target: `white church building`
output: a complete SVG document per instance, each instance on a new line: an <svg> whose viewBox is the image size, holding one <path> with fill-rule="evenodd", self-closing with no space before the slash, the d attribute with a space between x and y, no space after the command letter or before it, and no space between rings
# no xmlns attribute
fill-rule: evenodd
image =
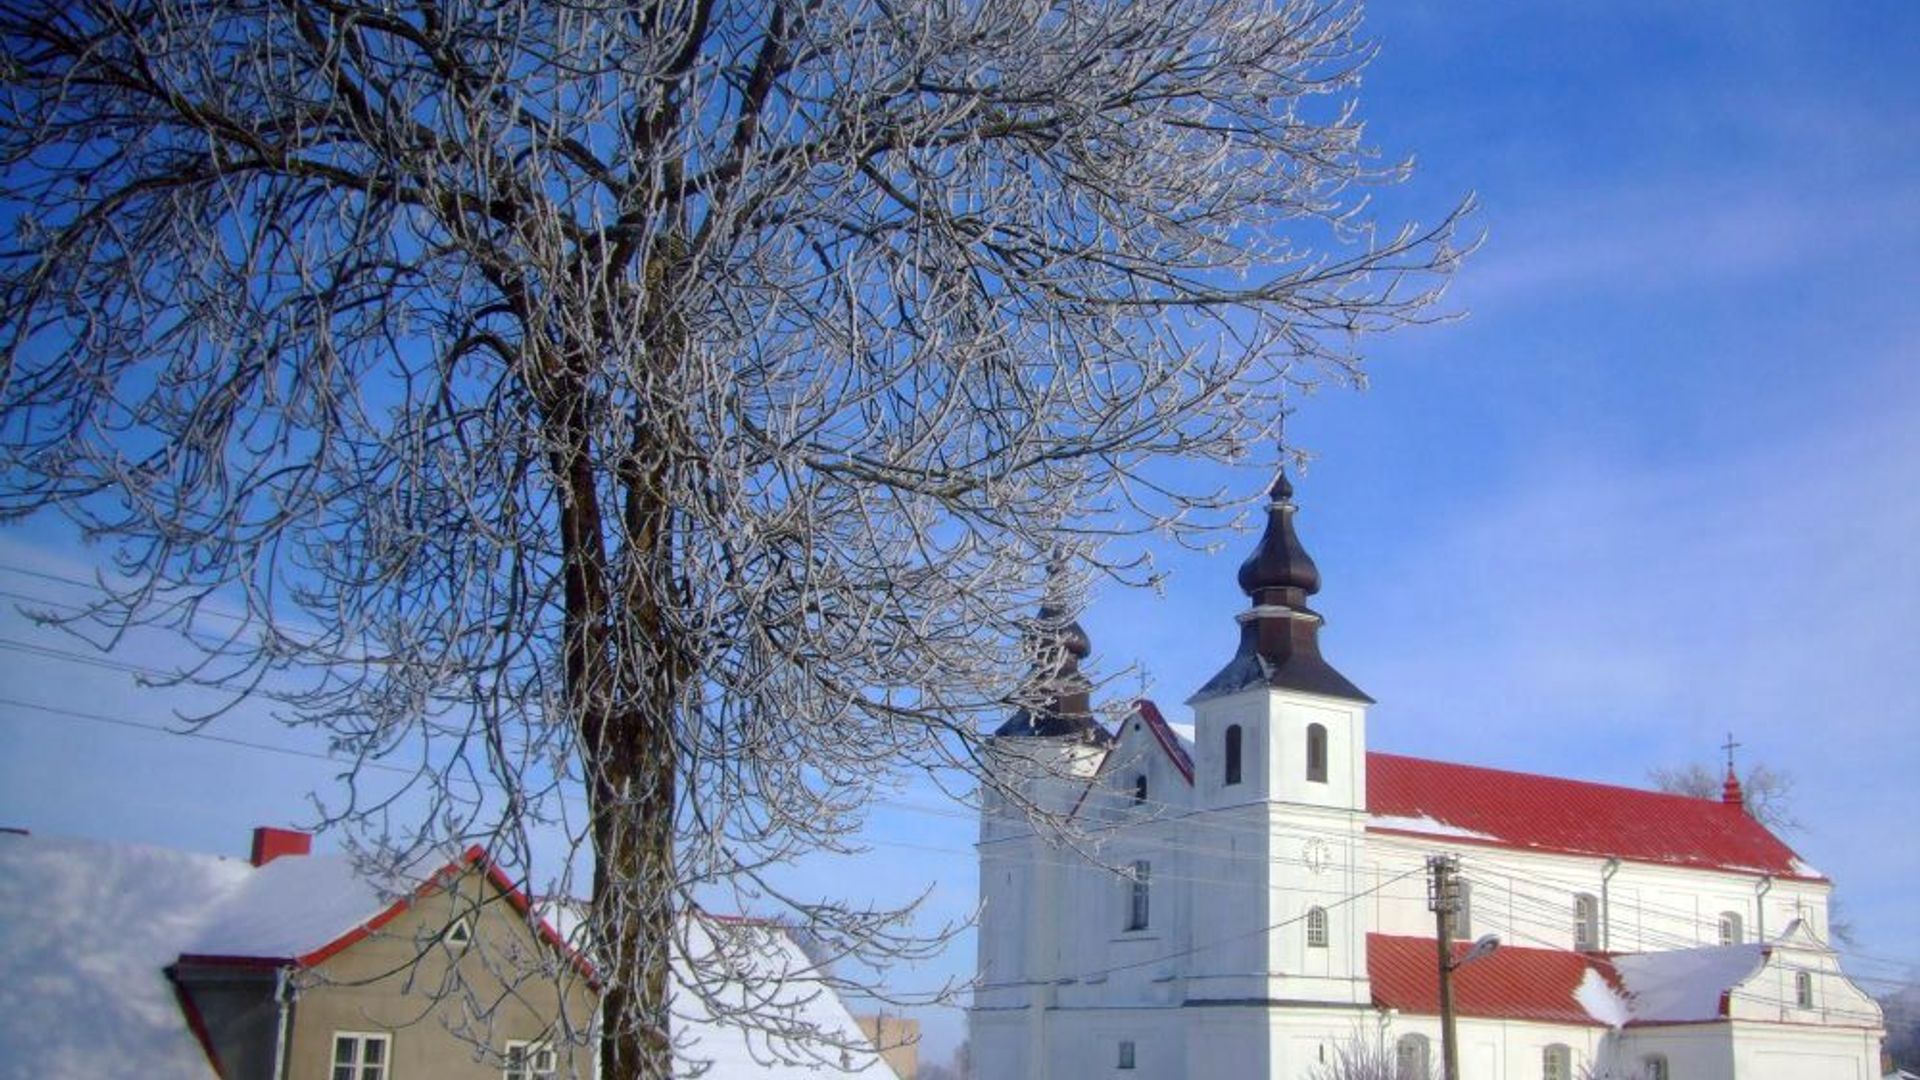
<svg viewBox="0 0 1920 1080"><path fill-rule="evenodd" d="M1879 1076L1882 1017L1876 1002L1847 978L1827 940L1831 883L1746 812L1731 768L1722 800L1703 799L1368 751L1368 697L1320 656L1320 616L1306 605L1320 577L1295 534L1292 489L1283 474L1272 487L1264 536L1238 573L1249 599L1237 653L1189 699L1190 717L1175 723L1144 699L1114 732L1093 720L1078 663L1090 651L1086 633L1061 611L1041 612L1056 634L1045 704L1016 713L992 742L1022 800L990 799L980 839L979 976L969 1023L978 1076L1030 1080L1325 1077L1343 1052L1368 1046L1404 1078L1441 1073L1439 917L1429 907L1430 856L1453 856L1459 901L1448 922L1460 1076L1468 1080L1569 1080L1615 1076L1661 1080L1862 1080Z"/></svg>

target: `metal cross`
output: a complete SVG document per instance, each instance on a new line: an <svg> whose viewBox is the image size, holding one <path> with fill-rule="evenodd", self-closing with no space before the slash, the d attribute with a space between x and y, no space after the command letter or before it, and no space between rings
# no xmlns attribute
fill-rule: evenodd
<svg viewBox="0 0 1920 1080"><path fill-rule="evenodd" d="M1735 741L1732 733L1728 732L1727 741L1722 747L1727 757L1727 766L1730 773L1734 768L1734 750L1744 745Z"/></svg>

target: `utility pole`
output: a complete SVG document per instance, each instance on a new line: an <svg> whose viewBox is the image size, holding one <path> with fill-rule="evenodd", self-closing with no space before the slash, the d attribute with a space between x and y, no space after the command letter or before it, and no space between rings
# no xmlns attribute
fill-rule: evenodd
<svg viewBox="0 0 1920 1080"><path fill-rule="evenodd" d="M1428 896L1429 908L1435 913L1438 949L1439 1004L1441 1020L1443 1071L1441 1080L1459 1080L1458 1059L1451 989L1451 975L1455 966L1452 957L1453 917L1458 905L1457 879L1458 858L1451 855L1433 855L1428 858L1429 881Z"/></svg>

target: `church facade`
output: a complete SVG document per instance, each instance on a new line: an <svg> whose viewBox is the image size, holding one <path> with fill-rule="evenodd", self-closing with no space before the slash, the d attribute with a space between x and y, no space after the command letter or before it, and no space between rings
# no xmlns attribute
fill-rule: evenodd
<svg viewBox="0 0 1920 1080"><path fill-rule="evenodd" d="M1320 616L1306 605L1320 578L1295 531L1292 488L1282 475L1271 490L1264 535L1238 576L1249 599L1236 655L1189 699L1190 715L1177 723L1143 700L1114 732L1092 719L1077 664L1090 650L1084 630L1057 612L1041 612L1056 634L1047 700L1004 724L992 742L1013 797L993 797L982 811L978 982L969 1022L978 1075L1015 1078L1332 1078L1352 1054L1382 1057L1397 1078L1441 1075L1441 934L1445 930L1460 1077L1470 1080L1573 1080L1582 1076L1681 1080L1866 1080L1879 1075L1879 1006L1848 979L1827 941L1830 882L1745 812L1731 769L1723 798L1707 800L1369 751L1368 698L1319 653Z"/></svg>

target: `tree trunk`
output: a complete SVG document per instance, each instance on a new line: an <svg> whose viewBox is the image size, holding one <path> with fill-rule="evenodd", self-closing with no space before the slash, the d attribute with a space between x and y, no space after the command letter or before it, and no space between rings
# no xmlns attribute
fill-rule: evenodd
<svg viewBox="0 0 1920 1080"><path fill-rule="evenodd" d="M675 661L660 605L671 580L671 552L659 476L624 477L627 587L616 589L609 560L585 393L574 392L550 415L562 437L553 465L560 484L565 611L566 691L571 714L577 718L594 843L593 937L601 984L600 1075L608 1080L670 1080L672 1052L668 996L675 929L674 816L677 776L673 718L686 673Z"/></svg>

